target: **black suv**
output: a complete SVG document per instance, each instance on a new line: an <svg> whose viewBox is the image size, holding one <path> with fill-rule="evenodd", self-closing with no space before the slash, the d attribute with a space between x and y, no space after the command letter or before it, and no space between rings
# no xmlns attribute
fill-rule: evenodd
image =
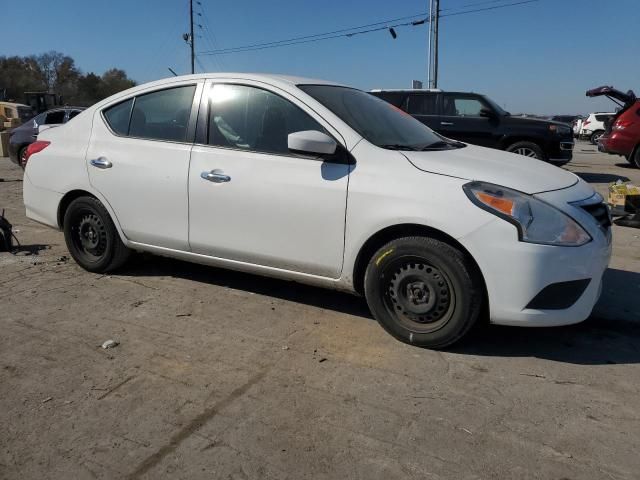
<svg viewBox="0 0 640 480"><path fill-rule="evenodd" d="M557 165L565 164L571 160L574 143L572 129L564 123L538 119L512 116L487 97L476 93L446 92L439 90L375 90L370 93L383 99L411 115L432 129L446 137L477 145L499 149L551 162Z"/></svg>

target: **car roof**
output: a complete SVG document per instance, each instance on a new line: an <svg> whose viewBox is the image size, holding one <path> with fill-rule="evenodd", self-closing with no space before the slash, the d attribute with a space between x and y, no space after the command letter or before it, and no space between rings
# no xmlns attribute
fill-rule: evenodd
<svg viewBox="0 0 640 480"><path fill-rule="evenodd" d="M373 89L369 91L373 93L396 92L402 93L407 92L416 92L421 93L419 92L432 93L440 93L444 91L440 89ZM455 93L462 93L460 92L452 92Z"/></svg>
<svg viewBox="0 0 640 480"><path fill-rule="evenodd" d="M330 81L290 75L278 74L250 73L226 72L219 72L215 73L204 73L189 75L182 75L173 77L169 77L152 82L140 85L146 87L156 85L161 85L165 83L172 83L172 81L193 79L193 80L216 79L232 79L264 81L271 83L282 83L290 85L310 84L333 85L343 85Z"/></svg>
<svg viewBox="0 0 640 480"><path fill-rule="evenodd" d="M19 103L11 102L0 101L0 105L6 106L17 107L23 107L32 108L27 105Z"/></svg>

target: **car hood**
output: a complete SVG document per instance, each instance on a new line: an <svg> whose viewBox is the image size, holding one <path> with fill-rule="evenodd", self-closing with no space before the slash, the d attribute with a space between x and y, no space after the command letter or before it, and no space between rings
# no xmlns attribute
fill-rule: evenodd
<svg viewBox="0 0 640 480"><path fill-rule="evenodd" d="M514 189L528 194L532 194L561 189L569 187L577 183L579 179L572 173L539 160L498 150L468 145L463 148L439 151L428 151L422 152L404 151L400 152L418 169L427 172L475 181L482 181Z"/></svg>

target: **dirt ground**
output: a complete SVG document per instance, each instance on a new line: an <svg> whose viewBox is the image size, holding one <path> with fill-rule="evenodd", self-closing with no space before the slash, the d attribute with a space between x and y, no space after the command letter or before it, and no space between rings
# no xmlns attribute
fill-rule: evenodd
<svg viewBox="0 0 640 480"><path fill-rule="evenodd" d="M69 260L62 234L27 220L22 203L22 172L6 159L0 159L0 209L5 207L23 245L20 255L0 254L0 479L172 478L177 479L556 479L640 479L640 230L614 227L614 256L601 299L590 319L578 326L550 329L526 329L486 326L449 351L436 352L403 345L386 334L369 315L364 300L344 294L150 256L138 256L124 271L108 276L86 273ZM620 177L640 182L640 171L626 167L624 159L598 154L593 147L580 142L571 168L605 193L607 183ZM108 338L121 343L107 351L99 347Z"/></svg>

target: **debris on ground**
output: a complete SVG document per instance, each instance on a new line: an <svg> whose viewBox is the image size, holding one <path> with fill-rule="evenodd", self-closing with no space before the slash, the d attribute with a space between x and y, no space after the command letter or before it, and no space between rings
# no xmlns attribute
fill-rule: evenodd
<svg viewBox="0 0 640 480"><path fill-rule="evenodd" d="M189 317L193 314L189 313L184 313L182 314L177 314L174 316L179 317Z"/></svg>
<svg viewBox="0 0 640 480"><path fill-rule="evenodd" d="M119 345L119 342L118 342L114 340L110 339L106 341L101 345L101 348L106 349L114 348L115 347Z"/></svg>
<svg viewBox="0 0 640 480"><path fill-rule="evenodd" d="M319 359L319 363L323 363L323 362L327 361L327 358L324 357Z"/></svg>
<svg viewBox="0 0 640 480"><path fill-rule="evenodd" d="M286 346L282 346L282 350L289 350L289 346L288 346L284 345Z"/></svg>
<svg viewBox="0 0 640 480"><path fill-rule="evenodd" d="M41 403L46 403L52 400L52 397L48 397L44 399L43 399Z"/></svg>

